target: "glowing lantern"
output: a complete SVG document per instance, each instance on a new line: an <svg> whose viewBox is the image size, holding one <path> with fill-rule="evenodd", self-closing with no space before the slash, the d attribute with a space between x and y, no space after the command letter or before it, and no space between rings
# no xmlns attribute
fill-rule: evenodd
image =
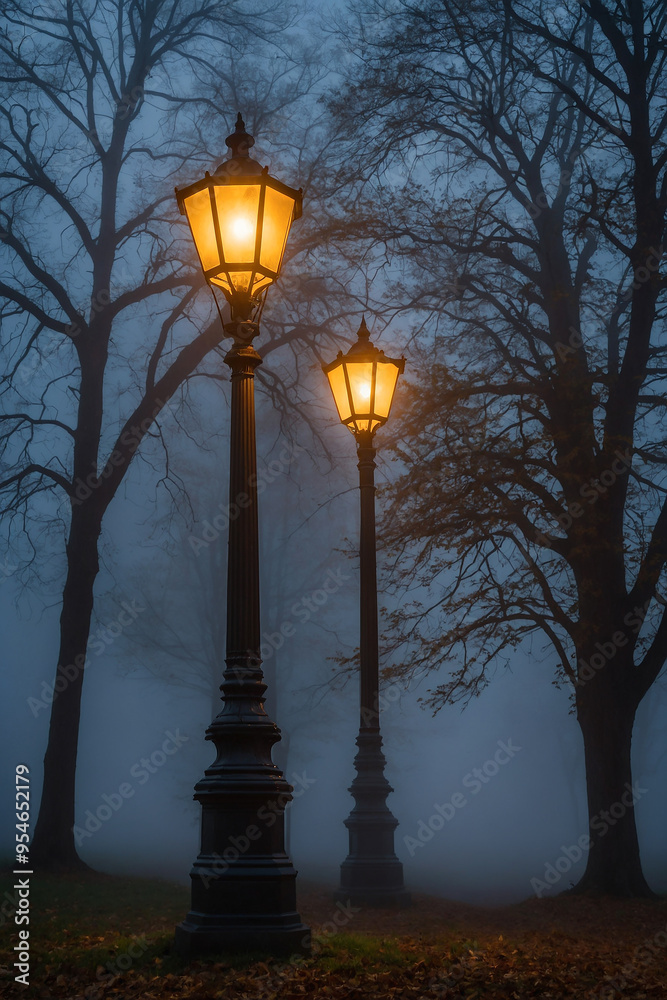
<svg viewBox="0 0 667 1000"><path fill-rule="evenodd" d="M362 319L357 341L345 355L341 351L332 363L322 366L328 378L340 419L355 435L364 432L373 433L389 416L398 377L404 370L405 358L395 359L386 357L384 352L370 343L370 335L364 319Z"/></svg>
<svg viewBox="0 0 667 1000"><path fill-rule="evenodd" d="M268 170L248 155L255 140L246 131L243 120L239 112L235 132L225 140L232 154L211 176L207 170L203 179L175 191L181 213L186 215L199 256L204 276L210 284L221 288L232 309L232 315L247 319L257 304L257 295L279 277L288 234L293 221L302 215L302 194L270 176Z"/></svg>

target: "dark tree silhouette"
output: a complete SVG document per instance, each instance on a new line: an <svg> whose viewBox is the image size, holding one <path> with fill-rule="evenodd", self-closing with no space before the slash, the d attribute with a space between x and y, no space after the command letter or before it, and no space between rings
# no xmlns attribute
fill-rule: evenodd
<svg viewBox="0 0 667 1000"><path fill-rule="evenodd" d="M217 349L224 334L206 295L195 296L203 283L185 230L177 224L173 187L226 158L224 142L242 99L249 110L248 125L263 131L258 148L272 138L263 117L278 131L286 108L311 87L319 72L307 58L297 62L274 47L294 18L294 7L270 2L249 5L240 0L71 0L49 6L10 1L4 4L0 40L0 179L2 342L5 372L0 385L4 411L0 421L0 511L37 553L41 539L30 537L30 527L41 518L60 518L66 530L66 577L62 594L59 651L40 810L31 847L31 860L43 867L80 866L73 839L75 774L81 697L103 518L146 434L161 440L160 413L212 355L209 373L220 379ZM304 333L297 323L275 338L278 345ZM162 482L171 491L183 486L170 475L168 460Z"/></svg>
<svg viewBox="0 0 667 1000"><path fill-rule="evenodd" d="M433 709L478 695L524 637L540 634L556 655L556 684L569 686L584 742L591 845L578 890L633 896L650 895L640 860L632 789L631 740L636 711L667 659L667 610L658 590L665 581L667 529L665 422L667 361L661 268L667 200L666 104L667 8L663 2L459 0L365 4L346 40L363 58L332 107L344 157L337 181L350 184L356 215L354 241L384 273L396 312L416 310L411 390L393 425L395 451L409 468L390 492L392 582L401 593L417 589L414 604L405 595L391 621L396 648L409 643L390 675L449 670L425 700ZM350 256L350 231L344 221L334 237Z"/></svg>

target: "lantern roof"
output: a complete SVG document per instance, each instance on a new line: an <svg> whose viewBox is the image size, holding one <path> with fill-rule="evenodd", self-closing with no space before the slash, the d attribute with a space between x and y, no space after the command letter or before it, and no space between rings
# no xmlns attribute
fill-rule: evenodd
<svg viewBox="0 0 667 1000"><path fill-rule="evenodd" d="M401 373L404 371L405 358L397 359L387 357L384 351L370 341L370 333L365 320L365 316L362 316L361 324L357 332L357 339L344 355L341 349L335 360L329 364L321 366L325 372L331 369L342 361L349 359L360 361L364 360L373 362L397 364Z"/></svg>
<svg viewBox="0 0 667 1000"><path fill-rule="evenodd" d="M247 132L241 112L238 112L235 127L235 131L225 138L225 142L231 152L229 158L221 163L215 171L215 175L226 174L241 174L245 175L262 173L263 169L260 163L249 155L249 151L255 143L254 137Z"/></svg>

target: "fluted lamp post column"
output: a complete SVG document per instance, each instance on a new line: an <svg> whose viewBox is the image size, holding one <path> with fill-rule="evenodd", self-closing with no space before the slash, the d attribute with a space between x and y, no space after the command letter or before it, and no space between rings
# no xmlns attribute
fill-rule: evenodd
<svg viewBox="0 0 667 1000"><path fill-rule="evenodd" d="M259 555L254 401L254 370L262 361L252 342L259 332L258 321L265 289L278 278L291 222L301 215L301 193L277 181L248 154L254 143L239 113L235 132L225 140L231 155L212 175L176 191L179 207L187 218L205 277L213 291L225 332L233 341L225 360L232 374L229 496L239 512L228 528L226 667L222 685L223 707L206 732L218 754L194 789L202 808L201 849L191 871L191 910L176 929L175 950L184 955L235 950L280 954L309 953L310 935L296 909L296 871L284 849L284 810L293 790L271 758L273 744L280 740L280 731L264 710L265 691L260 654ZM218 295L229 303L231 319L225 323Z"/></svg>
<svg viewBox="0 0 667 1000"><path fill-rule="evenodd" d="M384 906L410 904L411 898L404 886L402 864L394 852L394 832L398 823L385 802L392 789L384 774L385 758L382 750L379 711L378 609L377 598L375 512L375 430L388 419L398 377L404 368L404 359L391 359L371 343L366 323L363 319L355 343L345 356L341 351L335 361L322 367L328 378L340 419L356 437L360 487L361 522L360 527L360 727L356 742L358 750L354 763L357 774L349 788L356 803L345 823L349 833L349 854L341 866L340 885L334 895L337 900L351 900L352 904Z"/></svg>

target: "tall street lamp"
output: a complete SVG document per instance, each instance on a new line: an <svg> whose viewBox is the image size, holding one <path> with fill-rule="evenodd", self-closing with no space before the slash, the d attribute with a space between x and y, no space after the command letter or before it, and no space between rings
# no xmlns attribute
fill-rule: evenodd
<svg viewBox="0 0 667 1000"><path fill-rule="evenodd" d="M364 905L408 905L412 899L404 886L402 865L394 851L394 832L398 823L386 804L386 798L393 790L384 774L385 759L382 749L379 713L378 621L376 562L374 458L374 432L388 419L399 374L404 371L404 359L391 359L371 343L366 323L362 319L357 341L344 356L341 351L332 363L322 366L328 378L340 419L354 434L357 444L361 508L360 553L360 728L356 743L358 750L355 760L356 775L349 789L356 803L345 823L349 833L349 854L341 866L341 881L334 898Z"/></svg>
<svg viewBox="0 0 667 1000"><path fill-rule="evenodd" d="M262 361L251 342L259 333L258 320L266 288L278 278L291 222L301 215L301 193L277 181L248 154L254 143L239 113L235 132L225 140L231 155L214 173L175 192L181 212L187 217L204 275L213 291L225 332L234 340L224 360L231 369L232 392L229 497L239 514L230 520L228 540L226 663L222 686L223 708L205 733L217 750L216 760L195 787L195 797L202 805L201 849L191 871L191 910L176 929L175 950L185 955L224 950L261 950L274 954L309 953L309 932L296 910L296 872L286 852L284 838L284 810L293 789L271 758L272 745L280 740L280 731L265 712L260 650L259 559L254 398L254 370ZM221 292L230 305L231 321L225 324L218 297Z"/></svg>

